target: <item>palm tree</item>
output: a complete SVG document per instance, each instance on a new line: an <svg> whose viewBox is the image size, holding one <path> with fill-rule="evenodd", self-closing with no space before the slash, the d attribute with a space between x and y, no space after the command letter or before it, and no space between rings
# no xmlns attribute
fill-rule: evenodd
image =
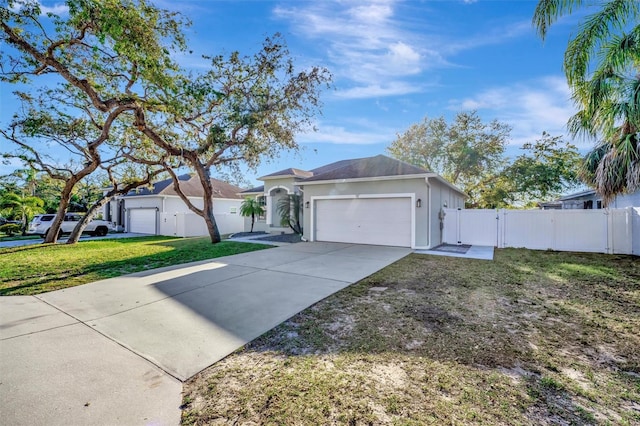
<svg viewBox="0 0 640 426"><path fill-rule="evenodd" d="M259 203L258 199L247 197L242 203L240 207L240 215L246 217L251 217L251 232L253 232L256 214L257 216L264 214L265 208Z"/></svg>
<svg viewBox="0 0 640 426"><path fill-rule="evenodd" d="M599 140L596 146L586 157L581 169L581 177L595 188L607 205L618 193L632 192L640 188L640 150L638 133L640 129L640 24L640 2L632 0L608 0L603 2L596 12L584 18L580 25L578 33L570 40L564 58L564 70L579 112L571 118L568 124L569 131L575 136L580 135ZM533 19L540 35L544 40L550 26L562 16L571 13L578 8L587 5L581 0L539 0ZM594 69L590 71L591 63Z"/></svg>
<svg viewBox="0 0 640 426"><path fill-rule="evenodd" d="M281 226L288 226L297 234L302 235L303 229L300 220L301 216L303 199L301 195L297 194L290 194L286 197L284 197L279 200L277 206L277 211L281 218Z"/></svg>
<svg viewBox="0 0 640 426"><path fill-rule="evenodd" d="M28 222L33 215L43 212L44 201L38 197L30 196L22 197L14 193L6 193L0 201L0 209L8 211L14 216L21 218L22 226L22 234L25 236Z"/></svg>

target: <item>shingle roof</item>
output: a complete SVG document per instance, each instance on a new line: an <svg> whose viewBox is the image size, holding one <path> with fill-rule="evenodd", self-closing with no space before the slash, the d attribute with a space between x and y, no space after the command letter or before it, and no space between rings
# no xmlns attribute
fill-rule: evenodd
<svg viewBox="0 0 640 426"><path fill-rule="evenodd" d="M261 186L260 186L248 189L241 192L242 193L249 193L247 194L254 193L263 193L264 191L264 185L263 185Z"/></svg>
<svg viewBox="0 0 640 426"><path fill-rule="evenodd" d="M289 168L261 177L260 179L275 177L285 177L289 176L302 177L304 178L313 176L313 173L308 171L293 168Z"/></svg>
<svg viewBox="0 0 640 426"><path fill-rule="evenodd" d="M172 183L172 179L168 179L155 183L151 189L147 187L137 189L128 193L126 197L146 195L178 195L174 189ZM243 189L229 183L212 178L211 181L213 189L213 198L224 198L235 199L242 198L239 194ZM204 192L202 186L198 177L186 174L178 177L180 184L180 188L185 195L192 197L202 197Z"/></svg>
<svg viewBox="0 0 640 426"><path fill-rule="evenodd" d="M592 196L596 194L595 190L589 189L591 190L585 190L580 192L574 193L560 197L558 200L562 201L566 201L587 196Z"/></svg>
<svg viewBox="0 0 640 426"><path fill-rule="evenodd" d="M387 157L383 155L357 159L339 161L313 170L313 176L302 180L299 182L307 182L327 180L365 178L370 177L396 176L423 174L429 173L428 171L401 161Z"/></svg>

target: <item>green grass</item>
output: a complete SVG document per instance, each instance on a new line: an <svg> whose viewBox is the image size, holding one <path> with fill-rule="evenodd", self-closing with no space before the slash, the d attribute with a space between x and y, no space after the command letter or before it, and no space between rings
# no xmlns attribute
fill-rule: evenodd
<svg viewBox="0 0 640 426"><path fill-rule="evenodd" d="M175 238L155 236L151 237L110 239L81 242L75 245L56 244L46 245L37 245L0 249L0 295L31 295L87 283L98 280L150 269L219 257L268 248L266 245L232 242L226 241L213 245L208 238Z"/></svg>
<svg viewBox="0 0 640 426"><path fill-rule="evenodd" d="M505 249L497 251L494 262L413 254L307 309L193 378L185 386L183 424L273 424L420 425L461 424L535 425L542 424L640 424L640 259L629 256L621 256ZM371 291L370 287L387 287L385 291Z"/></svg>

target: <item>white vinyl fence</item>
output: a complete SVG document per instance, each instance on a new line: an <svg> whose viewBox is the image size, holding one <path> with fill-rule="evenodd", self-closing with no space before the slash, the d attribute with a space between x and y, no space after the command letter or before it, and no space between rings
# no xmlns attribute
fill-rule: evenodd
<svg viewBox="0 0 640 426"><path fill-rule="evenodd" d="M177 213L160 213L160 221L159 234L167 236L189 237L209 235L205 222L203 218L194 213L189 213L179 212ZM232 214L216 213L215 218L219 231L222 235L244 231L244 218L238 214Z"/></svg>
<svg viewBox="0 0 640 426"><path fill-rule="evenodd" d="M615 254L631 254L640 255L640 208L635 207L620 209L578 210L508 210L444 209L445 215L443 233L443 243L494 246L499 248L516 247L544 250L548 249L562 251L595 252Z"/></svg>

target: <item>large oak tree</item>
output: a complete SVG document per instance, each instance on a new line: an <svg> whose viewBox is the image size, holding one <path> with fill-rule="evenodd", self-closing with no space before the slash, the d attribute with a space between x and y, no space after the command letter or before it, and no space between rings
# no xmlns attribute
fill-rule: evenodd
<svg viewBox="0 0 640 426"><path fill-rule="evenodd" d="M281 37L268 38L254 56L244 56L236 51L228 56L210 56L210 69L200 73L192 73L180 68L171 55L187 47L181 30L186 21L178 14L157 8L144 0L67 0L69 14L64 18L49 14L48 20L41 16L38 3L34 1L20 2L9 0L7 6L0 8L1 40L15 50L2 54L2 80L13 82L30 81L45 75L57 82L58 90L72 93L88 107L86 112L108 135L108 120L126 123L137 133L136 144L126 157L142 164L161 166L174 178L174 187L190 209L205 219L212 242L218 242L220 238L213 212L210 178L212 169L226 168L237 171L240 162L254 168L264 157L275 156L280 150L297 148L295 133L310 129L312 117L319 111L319 91L331 78L324 68L313 67L297 72ZM202 209L194 206L182 191L174 168L186 166L196 173L204 189Z"/></svg>
<svg viewBox="0 0 640 426"><path fill-rule="evenodd" d="M556 137L543 133L542 138L523 146L523 153L512 159L506 157L505 150L510 138L510 127L496 120L486 123L474 112L460 112L450 124L443 117L432 119L425 117L422 122L413 125L396 139L387 149L393 157L437 173L464 191L469 196L466 202L467 207L482 208L525 207L540 201L559 196L563 192L576 186L579 157L577 149L574 145L564 142L561 137Z"/></svg>

